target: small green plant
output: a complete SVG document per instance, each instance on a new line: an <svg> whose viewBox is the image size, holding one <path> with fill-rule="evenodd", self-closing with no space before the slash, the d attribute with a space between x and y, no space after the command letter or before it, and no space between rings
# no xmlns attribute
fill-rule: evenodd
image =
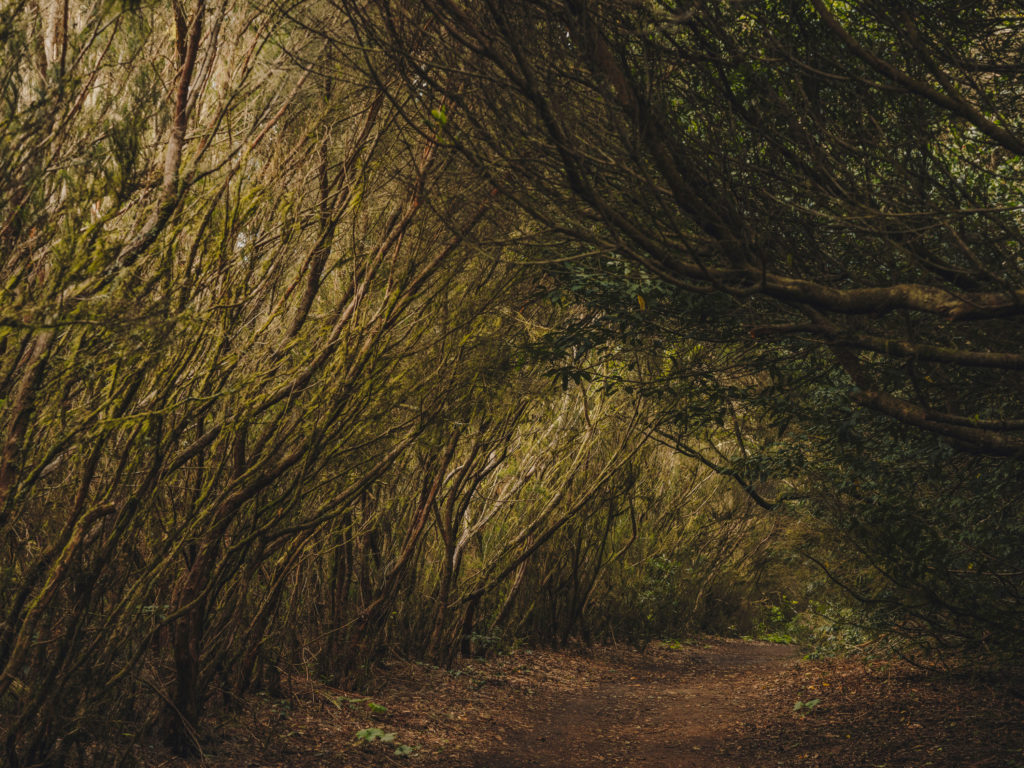
<svg viewBox="0 0 1024 768"><path fill-rule="evenodd" d="M374 727L363 729L357 732L355 736L357 740L368 744L378 741L385 743L393 743L397 734L393 732L386 732L379 728Z"/></svg>
<svg viewBox="0 0 1024 768"><path fill-rule="evenodd" d="M793 711L804 716L811 714L820 703L820 699L815 698L805 702L801 701L797 701L794 706Z"/></svg>
<svg viewBox="0 0 1024 768"><path fill-rule="evenodd" d="M395 745L394 754L400 757L406 757L412 754L414 747L403 744L395 744L395 741L397 734L393 732L386 732L382 729L373 727L359 730L355 735L357 742L361 742L368 745L376 742Z"/></svg>
<svg viewBox="0 0 1024 768"><path fill-rule="evenodd" d="M383 705L376 703L372 701L367 701L366 704L367 707L372 714L376 716L383 716L387 714L387 707Z"/></svg>

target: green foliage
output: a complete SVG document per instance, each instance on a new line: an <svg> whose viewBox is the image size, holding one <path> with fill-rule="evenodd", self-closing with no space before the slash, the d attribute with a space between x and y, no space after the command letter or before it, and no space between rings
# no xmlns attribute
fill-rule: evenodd
<svg viewBox="0 0 1024 768"><path fill-rule="evenodd" d="M388 745L394 745L395 747L393 754L399 757L408 757L414 752L415 748L409 745L395 743L398 734L391 732L386 732L378 728L369 728L359 730L355 735L356 741L365 745L369 745L377 742Z"/></svg>
<svg viewBox="0 0 1024 768"><path fill-rule="evenodd" d="M381 729L375 728L370 728L362 729L355 734L356 740L368 744L373 743L378 741L389 745L395 741L397 734L393 732L386 732Z"/></svg>
<svg viewBox="0 0 1024 768"><path fill-rule="evenodd" d="M762 610L761 617L755 626L754 637L760 641L790 645L806 641L810 639L802 623L803 613L797 609L799 600L787 600L788 605L769 604Z"/></svg>
<svg viewBox="0 0 1024 768"><path fill-rule="evenodd" d="M793 708L793 712L805 717L813 713L820 703L820 699L815 698L807 701L796 701Z"/></svg>
<svg viewBox="0 0 1024 768"><path fill-rule="evenodd" d="M442 105L441 107L431 109L430 113L432 118L439 124L442 126L446 125L448 120L446 108Z"/></svg>

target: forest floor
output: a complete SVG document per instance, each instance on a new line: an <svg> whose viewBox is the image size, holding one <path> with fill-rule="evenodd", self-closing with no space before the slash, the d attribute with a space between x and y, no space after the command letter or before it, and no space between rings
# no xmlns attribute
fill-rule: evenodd
<svg viewBox="0 0 1024 768"><path fill-rule="evenodd" d="M413 768L572 768L587 766L643 766L647 768L745 768L754 766L1024 768L1024 693L1021 681L923 672L901 663L805 660L793 647L743 641L707 640L692 644L656 644L642 653L621 646L570 651L524 650L495 658L466 660L452 671L415 663L391 663L381 674L382 685L370 694L344 691L311 681L287 680L285 697L253 696L236 713L216 715L204 736L204 759L188 762L148 749L143 756L147 766L231 768L366 768L392 765ZM364 728L364 737L385 736L368 744L355 737Z"/></svg>

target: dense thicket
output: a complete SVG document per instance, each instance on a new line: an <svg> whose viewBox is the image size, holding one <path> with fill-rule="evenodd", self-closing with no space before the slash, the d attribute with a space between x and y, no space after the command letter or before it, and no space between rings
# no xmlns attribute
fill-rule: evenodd
<svg viewBox="0 0 1024 768"><path fill-rule="evenodd" d="M512 235L530 224L493 195L492 187L427 118L409 123L419 95L381 61L367 68L350 18L327 3L302 6L185 0L164 4L22 0L0 8L0 579L0 747L6 765L114 764L129 760L139 739L160 736L182 754L196 750L205 706L263 687L276 691L282 674L295 671L358 685L384 654L399 652L446 662L459 652L481 652L523 637L558 643L581 634L639 640L713 622L750 627L774 537L711 470L652 443L644 403L636 394L593 386L553 387L547 364L526 351L567 312L543 298L550 278L519 261Z"/></svg>
<svg viewBox="0 0 1024 768"><path fill-rule="evenodd" d="M17 0L0 8L0 720L4 760L14 766L128 762L138 740L159 736L183 754L195 750L211 696L226 702L296 671L358 686L390 652L443 662L524 639L555 643L598 637L637 641L691 630L744 631L802 608L823 641L889 638L897 649L1007 657L1019 654L1024 605L1021 360L1022 25L1002 3L746 2L305 2Z"/></svg>

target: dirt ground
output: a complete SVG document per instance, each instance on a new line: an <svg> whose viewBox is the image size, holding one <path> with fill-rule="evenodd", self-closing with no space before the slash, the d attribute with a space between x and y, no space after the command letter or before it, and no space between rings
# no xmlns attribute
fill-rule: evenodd
<svg viewBox="0 0 1024 768"><path fill-rule="evenodd" d="M200 765L216 768L365 768L390 765L426 768L573 768L585 766L643 766L647 768L745 768L755 766L875 767L1024 768L1024 683L1018 680L939 675L896 664L803 660L796 648L753 642L712 640L694 644L660 644L642 653L621 647L571 651L521 651L494 659L468 660L452 671L411 663L391 664L380 673L381 686L371 693L343 691L306 680L290 680L286 698L250 697L239 712L214 717L204 737L204 760L189 762L170 758L154 746L143 751L144 764L169 768Z"/></svg>

